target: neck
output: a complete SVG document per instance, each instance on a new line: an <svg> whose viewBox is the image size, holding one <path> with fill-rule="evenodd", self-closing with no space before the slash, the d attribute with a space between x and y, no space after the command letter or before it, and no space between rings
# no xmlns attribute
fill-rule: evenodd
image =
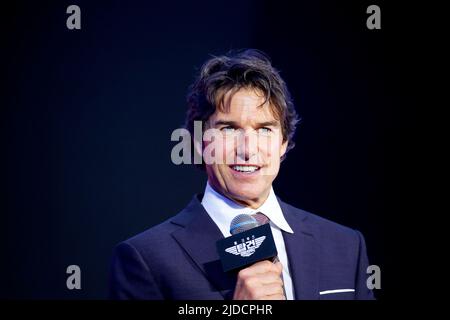
<svg viewBox="0 0 450 320"><path fill-rule="evenodd" d="M250 208L255 209L259 208L267 199L270 193L270 188L263 193L263 194L258 197L253 199L237 197L233 195L216 189L213 184L210 183L211 188L218 193L236 203L239 205Z"/></svg>

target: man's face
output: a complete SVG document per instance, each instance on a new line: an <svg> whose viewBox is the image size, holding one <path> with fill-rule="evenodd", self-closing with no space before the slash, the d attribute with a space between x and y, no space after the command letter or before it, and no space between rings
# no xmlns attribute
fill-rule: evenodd
<svg viewBox="0 0 450 320"><path fill-rule="evenodd" d="M260 92L250 89L241 89L232 95L229 93L225 95L224 103L228 106L228 112L223 112L217 109L213 115L209 118L206 124L206 129L217 129L214 143L217 150L221 151L223 155L223 161L210 164L206 161L206 169L209 183L216 191L241 204L255 208L259 207L268 197L272 183L278 173L280 165L280 157L286 152L287 140L283 143L281 123L273 116L269 102L263 105L265 98ZM205 150L212 141L204 141Z"/></svg>

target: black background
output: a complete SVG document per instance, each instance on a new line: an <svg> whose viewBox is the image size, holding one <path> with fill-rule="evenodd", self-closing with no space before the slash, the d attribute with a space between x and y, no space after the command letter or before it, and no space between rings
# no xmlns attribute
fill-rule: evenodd
<svg viewBox="0 0 450 320"><path fill-rule="evenodd" d="M415 85L410 76L420 67L409 68L414 53L406 49L417 32L397 20L408 15L407 7L396 8L383 2L305 1L285 2L273 1L78 1L18 2L2 10L2 75L4 79L1 100L1 274L0 297L10 299L106 299L108 265L114 245L174 215L186 205L194 193L203 191L206 180L204 173L190 166L174 166L170 159L172 131L183 124L187 89L201 64L212 54L218 55L235 48L256 48L267 52L287 83L303 120L296 134L296 148L289 153L274 184L275 193L286 202L361 231L365 237L371 264L380 265L382 272L382 289L375 292L379 300L392 297L398 285L392 271L397 268L392 259L400 245L389 240L402 229L401 219L410 208L405 206L403 200L413 201L414 195L408 171L413 165L406 160L415 141L417 107L406 102L405 92L414 93ZM72 264L80 265L82 273L82 291L66 289L66 267ZM368 30L366 9L371 3L381 6L382 30ZM68 30L66 8L73 3L81 7L81 30Z"/></svg>

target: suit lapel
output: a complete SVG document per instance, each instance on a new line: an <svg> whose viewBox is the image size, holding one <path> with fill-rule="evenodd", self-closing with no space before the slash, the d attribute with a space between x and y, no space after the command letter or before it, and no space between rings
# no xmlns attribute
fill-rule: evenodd
<svg viewBox="0 0 450 320"><path fill-rule="evenodd" d="M316 227L309 222L306 213L301 210L294 208L279 200L280 205L287 221L294 231L293 235L283 231L283 236L289 262L289 267L294 287L295 299L310 300L319 299L319 256L318 231Z"/></svg>
<svg viewBox="0 0 450 320"><path fill-rule="evenodd" d="M174 232L172 235L175 239L200 269L213 286L213 290L219 291L225 299L231 299L236 282L236 274L232 273L225 273L222 268L221 262L216 247L216 242L224 237L216 225L212 220L198 199L199 195L195 195L191 202L180 214L173 218L171 222L184 227Z"/></svg>
<svg viewBox="0 0 450 320"><path fill-rule="evenodd" d="M217 291L226 299L231 299L236 283L236 273L224 273L216 247L215 242L224 237L203 207L198 198L202 195L196 195L185 209L178 215L173 218L171 222L183 227L171 234L203 273L213 286L213 290ZM319 233L316 227L308 221L307 214L303 211L292 207L278 199L285 218L293 230L294 234L282 232L289 261L289 267L294 287L295 299L304 299L311 300L319 298L319 245L318 241Z"/></svg>

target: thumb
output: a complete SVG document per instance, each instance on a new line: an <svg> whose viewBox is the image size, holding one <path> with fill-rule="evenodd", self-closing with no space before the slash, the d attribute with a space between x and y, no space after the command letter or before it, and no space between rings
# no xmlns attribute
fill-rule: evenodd
<svg viewBox="0 0 450 320"><path fill-rule="evenodd" d="M279 261L275 263L275 265L277 268L280 274L282 272L283 268L283 266L281 262Z"/></svg>

